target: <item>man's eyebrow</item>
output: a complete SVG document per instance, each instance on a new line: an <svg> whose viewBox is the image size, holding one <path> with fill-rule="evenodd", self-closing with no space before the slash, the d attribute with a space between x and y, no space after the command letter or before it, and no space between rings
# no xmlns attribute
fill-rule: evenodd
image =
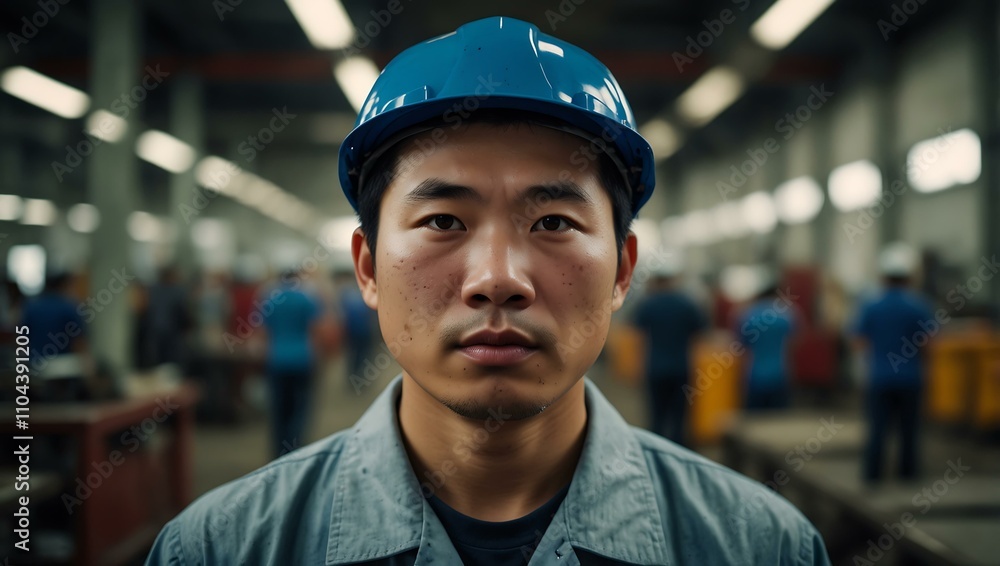
<svg viewBox="0 0 1000 566"><path fill-rule="evenodd" d="M569 181L562 181L554 183L533 186L528 188L521 194L520 199L526 202L533 203L538 202L541 198L546 198L550 200L577 203L590 207L594 206L594 202L591 196L577 184Z"/></svg>
<svg viewBox="0 0 1000 566"><path fill-rule="evenodd" d="M405 199L408 204L415 204L421 202L435 200L468 200L480 203L485 203L484 197L474 190L466 186L453 184L437 178L431 178L423 181L415 188L406 195Z"/></svg>

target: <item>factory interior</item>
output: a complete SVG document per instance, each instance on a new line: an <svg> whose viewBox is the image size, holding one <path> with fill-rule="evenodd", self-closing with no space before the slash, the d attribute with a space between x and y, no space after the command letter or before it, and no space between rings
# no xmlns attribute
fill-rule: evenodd
<svg viewBox="0 0 1000 566"><path fill-rule="evenodd" d="M611 316L604 348L586 374L631 425L657 432L762 484L793 504L817 528L833 565L1000 565L1000 276L1000 24L1000 2L989 0L526 0L471 2L452 0L4 0L0 10L0 228L0 400L4 450L0 552L5 564L143 564L163 526L199 497L280 457L352 426L400 371L394 344L359 291L351 245L359 219L342 189L338 154L381 70L406 48L489 16L516 17L597 57L616 78L655 157L656 188L630 227L638 239L638 261L624 305ZM269 325L271 295L290 275L318 309L308 332L312 362L306 402L296 411L302 433L276 450ZM656 404L648 365L668 348L690 357L677 410ZM914 377L912 422L874 406L873 366ZM891 334L875 309L887 287L901 288L926 314L916 331ZM700 319L690 332L646 300L665 291L684 298ZM771 355L780 376L775 395L760 395L757 369ZM665 321L674 340L667 346L652 338ZM754 521L753 500L732 521ZM885 435L873 446L874 426Z"/></svg>

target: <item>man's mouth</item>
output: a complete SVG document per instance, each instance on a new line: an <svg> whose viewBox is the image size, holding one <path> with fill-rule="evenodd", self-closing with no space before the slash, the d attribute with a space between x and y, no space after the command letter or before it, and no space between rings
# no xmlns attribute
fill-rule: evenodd
<svg viewBox="0 0 1000 566"><path fill-rule="evenodd" d="M487 329L478 331L460 340L458 348L461 353L475 363L488 366L498 366L513 365L522 362L538 350L537 344L529 337L513 329L505 329L497 331Z"/></svg>

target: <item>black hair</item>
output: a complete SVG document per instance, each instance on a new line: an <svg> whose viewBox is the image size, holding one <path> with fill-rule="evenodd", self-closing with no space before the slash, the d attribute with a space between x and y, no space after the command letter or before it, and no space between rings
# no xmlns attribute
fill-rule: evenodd
<svg viewBox="0 0 1000 566"><path fill-rule="evenodd" d="M403 140L382 153L368 170L363 186L359 187L356 198L360 226L366 237L374 269L375 265L375 254L382 197L397 174L403 147L407 144ZM631 193L623 174L606 153L596 153L599 180L609 195L612 207L618 266L621 262L622 252L633 219ZM521 115L513 114L508 111L480 111L473 114L465 123L481 123L503 128L535 123ZM581 154L587 156L595 155L590 146L590 142L585 142Z"/></svg>

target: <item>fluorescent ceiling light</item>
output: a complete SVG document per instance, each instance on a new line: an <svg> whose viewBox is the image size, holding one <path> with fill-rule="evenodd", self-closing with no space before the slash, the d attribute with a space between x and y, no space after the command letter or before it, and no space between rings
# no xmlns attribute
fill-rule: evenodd
<svg viewBox="0 0 1000 566"><path fill-rule="evenodd" d="M217 156L207 156L199 161L195 171L196 180L199 185L230 196L234 196L234 180L242 175L243 171L235 163Z"/></svg>
<svg viewBox="0 0 1000 566"><path fill-rule="evenodd" d="M67 224L74 230L81 233L91 233L96 229L100 222L100 215L98 209L93 205L86 203L80 203L69 208L67 212Z"/></svg>
<svg viewBox="0 0 1000 566"><path fill-rule="evenodd" d="M787 224L801 224L814 218L821 210L824 200L824 194L814 179L807 176L802 176L785 182L775 189L775 198L778 217Z"/></svg>
<svg viewBox="0 0 1000 566"><path fill-rule="evenodd" d="M5 194L0 196L0 220L7 221L17 220L21 215L23 208L23 201L21 197L14 195Z"/></svg>
<svg viewBox="0 0 1000 566"><path fill-rule="evenodd" d="M677 103L677 112L693 126L700 126L708 123L712 120L739 98L745 89L745 82L741 75L735 70L729 67L719 66L708 71L704 74L681 95Z"/></svg>
<svg viewBox="0 0 1000 566"><path fill-rule="evenodd" d="M136 151L139 157L172 173L181 173L189 169L192 165L196 156L195 151L190 145L164 132L157 130L148 130L139 136L136 145Z"/></svg>
<svg viewBox="0 0 1000 566"><path fill-rule="evenodd" d="M128 126L127 121L115 114L103 109L99 109L92 112L88 117L86 123L85 131L89 134L103 141L114 143L120 141L126 132Z"/></svg>
<svg viewBox="0 0 1000 566"><path fill-rule="evenodd" d="M777 221L777 214L772 196L768 192L759 191L749 194L740 201L740 206L743 216L743 220L745 224L749 229L758 234L766 234L772 231L776 227Z"/></svg>
<svg viewBox="0 0 1000 566"><path fill-rule="evenodd" d="M46 273L46 253L43 245L15 245L10 248L7 258L7 270L11 278L15 281L22 292L29 296L37 294L43 290Z"/></svg>
<svg viewBox="0 0 1000 566"><path fill-rule="evenodd" d="M223 248L226 244L230 242L232 229L228 222L217 218L202 218L193 222L191 230L192 240L197 247L208 250Z"/></svg>
<svg viewBox="0 0 1000 566"><path fill-rule="evenodd" d="M751 27L750 32L752 37L763 46L775 50L781 50L797 37L835 1L833 0L777 0Z"/></svg>
<svg viewBox="0 0 1000 566"><path fill-rule="evenodd" d="M347 47L354 38L354 27L343 6L339 0L286 0L287 5L307 36L312 45L318 49L339 49Z"/></svg>
<svg viewBox="0 0 1000 566"><path fill-rule="evenodd" d="M18 66L6 70L0 77L0 88L12 95L64 118L73 119L83 116L86 112L90 103L89 97L86 93L50 78L26 67Z"/></svg>
<svg viewBox="0 0 1000 566"><path fill-rule="evenodd" d="M163 224L158 218L144 211L134 211L129 216L127 220L127 230L130 236L135 240L143 242L154 242L163 240L164 233Z"/></svg>
<svg viewBox="0 0 1000 566"><path fill-rule="evenodd" d="M307 230L316 224L314 208L271 182L252 173L241 170L236 164L216 156L207 156L199 161L195 171L196 180L201 185L224 194L243 205L253 209L270 218L297 230Z"/></svg>
<svg viewBox="0 0 1000 566"><path fill-rule="evenodd" d="M860 160L834 168L829 177L828 188L831 202L839 211L848 212L871 205L882 196L882 177L880 169L869 160Z"/></svg>
<svg viewBox="0 0 1000 566"><path fill-rule="evenodd" d="M54 222L56 215L56 209L54 205L51 201L43 199L29 199L24 200L23 214L21 217L21 223L27 225L36 225L43 226L50 225Z"/></svg>
<svg viewBox="0 0 1000 566"><path fill-rule="evenodd" d="M355 111L360 112L371 89L379 75L379 68L369 59L362 56L354 56L344 59L335 65L334 72L337 82Z"/></svg>
<svg viewBox="0 0 1000 566"><path fill-rule="evenodd" d="M672 155L680 148L682 143L680 133L668 122L658 118L649 121L638 129L640 133L650 145L653 151L654 156L657 161L664 159Z"/></svg>
<svg viewBox="0 0 1000 566"><path fill-rule="evenodd" d="M939 191L958 185L972 183L979 178L982 168L982 155L980 136L970 129L962 129L935 138L919 142L910 149L907 158L907 178L916 191L926 193Z"/></svg>

